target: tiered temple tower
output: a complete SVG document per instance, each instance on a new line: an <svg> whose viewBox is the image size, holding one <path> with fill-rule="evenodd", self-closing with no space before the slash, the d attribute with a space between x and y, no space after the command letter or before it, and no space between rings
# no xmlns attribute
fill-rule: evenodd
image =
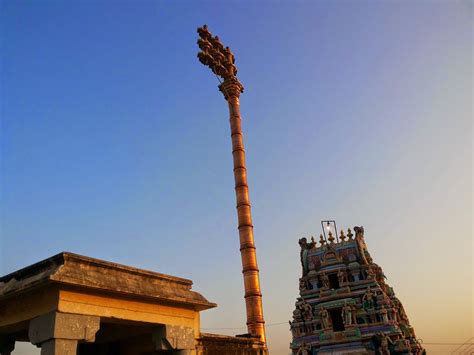
<svg viewBox="0 0 474 355"><path fill-rule="evenodd" d="M298 297L290 326L293 338L290 347L293 353L298 355L361 354L426 354L417 339L402 305L392 289L385 281L385 276L380 266L374 263L364 242L364 227L354 227L355 237L349 228L346 235L341 229L339 238L335 230L335 238L330 230L327 238L320 236L320 245L312 237L310 242L305 238L300 239L302 276L299 280L300 297Z"/></svg>

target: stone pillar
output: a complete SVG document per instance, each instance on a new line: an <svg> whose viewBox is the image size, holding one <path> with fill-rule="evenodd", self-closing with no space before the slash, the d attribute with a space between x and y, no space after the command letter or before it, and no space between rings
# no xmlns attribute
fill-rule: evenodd
<svg viewBox="0 0 474 355"><path fill-rule="evenodd" d="M13 351L15 347L15 340L13 337L5 335L0 335L0 355L10 355Z"/></svg>
<svg viewBox="0 0 474 355"><path fill-rule="evenodd" d="M76 355L78 340L60 339L52 339L42 343L41 346L41 355Z"/></svg>
<svg viewBox="0 0 474 355"><path fill-rule="evenodd" d="M36 318L30 321L29 330L29 338L31 343L41 347L41 355L76 355L78 341L94 342L96 333L100 327L100 318L98 317L56 312L52 312Z"/></svg>

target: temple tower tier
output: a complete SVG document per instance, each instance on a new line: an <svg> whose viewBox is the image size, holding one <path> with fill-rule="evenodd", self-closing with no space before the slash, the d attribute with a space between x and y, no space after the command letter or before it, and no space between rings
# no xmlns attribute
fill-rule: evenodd
<svg viewBox="0 0 474 355"><path fill-rule="evenodd" d="M310 241L306 238L299 239L302 275L299 281L299 292L292 318L289 322L292 335L290 348L295 355L317 354L321 355L338 354L365 354L369 355L412 354L420 355L425 353L409 321L402 304L390 286L385 282L386 278L380 266L374 263L365 243L363 227L353 227L355 237L350 228L345 235L343 230L337 239L330 230L328 237L321 235L319 245L312 237Z"/></svg>

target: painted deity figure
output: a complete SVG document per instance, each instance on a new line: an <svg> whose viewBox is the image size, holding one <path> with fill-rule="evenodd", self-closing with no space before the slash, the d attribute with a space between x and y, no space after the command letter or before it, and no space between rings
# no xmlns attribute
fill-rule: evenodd
<svg viewBox="0 0 474 355"><path fill-rule="evenodd" d="M352 324L357 324L356 313L357 315L357 307L354 305L352 305Z"/></svg>
<svg viewBox="0 0 474 355"><path fill-rule="evenodd" d="M327 275L327 274L322 273L324 274L321 274L321 282L323 286L323 287L328 289L330 288L329 279Z"/></svg>
<svg viewBox="0 0 474 355"><path fill-rule="evenodd" d="M338 280L340 285L341 284L346 283L347 281L347 276L345 271L344 273L344 271L340 269L337 274Z"/></svg>
<svg viewBox="0 0 474 355"><path fill-rule="evenodd" d="M393 344L392 340L385 334L381 332L377 334L380 336L380 341L379 354L382 355L390 355L389 347L389 343L392 344Z"/></svg>
<svg viewBox="0 0 474 355"><path fill-rule="evenodd" d="M354 227L354 229L356 233L356 235L355 239L357 243L357 246L362 263L363 264L370 264L372 263L372 259L367 249L367 247L364 240L364 230L363 226L357 227L359 226Z"/></svg>
<svg viewBox="0 0 474 355"><path fill-rule="evenodd" d="M343 321L345 325L351 325L353 317L352 316L352 308L350 305L344 304L341 315L342 315Z"/></svg>
<svg viewBox="0 0 474 355"><path fill-rule="evenodd" d="M384 305L382 305L382 307L380 311L380 313L382 320L383 323L388 323L388 317L387 313L388 314L387 310L386 310Z"/></svg>
<svg viewBox="0 0 474 355"><path fill-rule="evenodd" d="M393 307L394 308L396 309L396 315L398 319L399 322L409 323L408 318L405 311L403 306L397 297L393 297L392 301Z"/></svg>
<svg viewBox="0 0 474 355"><path fill-rule="evenodd" d="M312 320L313 318L313 310L311 305L305 301L304 301L301 306L302 316L303 316L303 320L308 321Z"/></svg>
<svg viewBox="0 0 474 355"><path fill-rule="evenodd" d="M401 337L397 337L395 340L394 345L395 343L396 347L395 349L399 351L408 351L411 355L411 345L409 340L405 338L405 337L402 333Z"/></svg>
<svg viewBox="0 0 474 355"><path fill-rule="evenodd" d="M367 270L367 278L368 280L372 280L375 279L375 273L371 267L370 266Z"/></svg>
<svg viewBox="0 0 474 355"><path fill-rule="evenodd" d="M300 259L302 267L302 273L304 277L308 272L308 267L307 258L309 246L307 242L307 240L304 236L304 238L299 239L299 244L301 248L300 255Z"/></svg>
<svg viewBox="0 0 474 355"><path fill-rule="evenodd" d="M299 304L297 303L299 302L295 303L295 310L293 312L293 319L296 321L300 321L302 318L302 313Z"/></svg>
<svg viewBox="0 0 474 355"><path fill-rule="evenodd" d="M370 288L371 287L367 287L366 293L364 295L362 299L363 301L364 309L370 309L374 308L374 295Z"/></svg>
<svg viewBox="0 0 474 355"><path fill-rule="evenodd" d="M398 323L399 319L398 315L398 311L396 307L394 306L392 306L390 310L391 310L391 312L392 320L397 323Z"/></svg>
<svg viewBox="0 0 474 355"><path fill-rule="evenodd" d="M302 344L301 344L297 352L297 355L309 355L309 351L312 349L309 346L304 343Z"/></svg>
<svg viewBox="0 0 474 355"><path fill-rule="evenodd" d="M409 340L404 337L403 338L403 343L406 349L407 348L410 352L411 348L411 345Z"/></svg>
<svg viewBox="0 0 474 355"><path fill-rule="evenodd" d="M321 308L321 309L318 314L321 320L321 322L323 329L328 329L329 327L329 315L328 311L324 308Z"/></svg>
<svg viewBox="0 0 474 355"><path fill-rule="evenodd" d="M386 293L382 291L381 294L383 302L383 304L388 305L389 305L391 301L390 300Z"/></svg>
<svg viewBox="0 0 474 355"><path fill-rule="evenodd" d="M303 278L300 278L299 285L300 292L301 291L305 291L306 289L306 283Z"/></svg>

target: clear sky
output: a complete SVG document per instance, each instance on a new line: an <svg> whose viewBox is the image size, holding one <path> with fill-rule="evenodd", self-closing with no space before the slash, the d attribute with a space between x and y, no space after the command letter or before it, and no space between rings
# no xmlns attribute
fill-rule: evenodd
<svg viewBox="0 0 474 355"><path fill-rule="evenodd" d="M197 61L196 27L205 24L233 49L245 91L241 99L250 188L269 346L273 355L287 354L290 337L288 325L297 295L300 271L298 237L320 234L320 219L336 219L340 227L365 226L367 247L403 303L418 336L426 343L461 343L473 336L472 149L472 88L473 6L471 1L223 1L219 2L149 1L1 1L2 219L0 262L1 275L65 250L192 279L196 289L220 307L202 313L202 327L209 332L233 334L245 332L243 288L237 231L227 106L217 87L217 79ZM458 346L427 345L430 354L447 354ZM39 354L38 349L18 345L15 354Z"/></svg>

